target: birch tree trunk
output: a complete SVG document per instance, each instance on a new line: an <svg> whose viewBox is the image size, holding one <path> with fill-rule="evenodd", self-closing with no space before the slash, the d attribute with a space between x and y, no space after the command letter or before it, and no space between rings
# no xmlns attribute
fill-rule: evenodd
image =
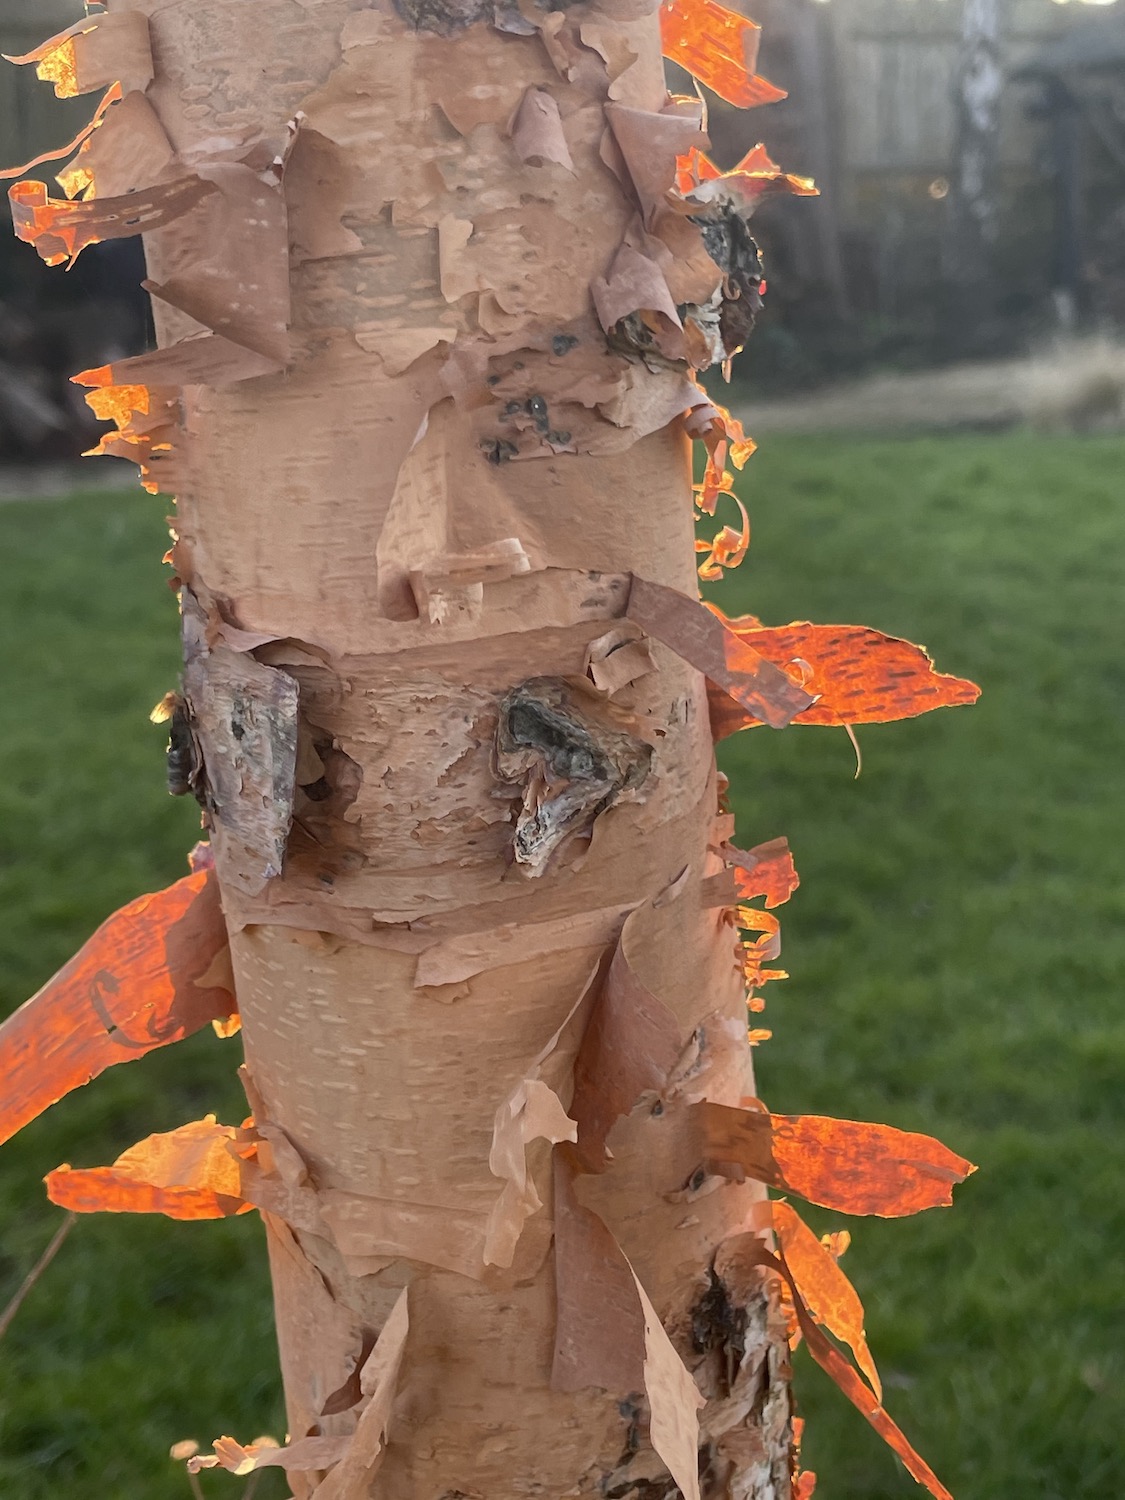
<svg viewBox="0 0 1125 1500"><path fill-rule="evenodd" d="M737 1104L753 1092L736 934L713 887L732 822L721 811L703 676L628 616L633 578L695 596L689 443L678 415L703 398L690 393L675 310L634 290L663 257L676 305L712 300L721 274L689 220L663 210L676 155L701 138L697 105L666 98L657 15L645 4L544 12L445 0L367 7L350 0L150 0L137 12L112 3L99 31L122 52L147 16L154 72L93 137L98 202L156 182L144 241L161 351L90 377L109 394L145 383L148 406L121 441L143 446L151 483L176 495L174 565L183 583L185 698L177 755L206 806L231 945L262 1179L245 1190L266 1212L291 1437L352 1438L342 1461L289 1471L296 1495L441 1499L695 1494L697 1389L702 1494L777 1500L789 1495L791 1430L784 1328L760 1283L726 1286L712 1268L717 1245L752 1224L764 1188L705 1174L691 1151L687 1100ZM606 1161L551 1151L575 1136L575 1060L617 953L617 993L655 997L665 1035L625 1028L629 1048L665 1049L666 1086L621 1099ZM600 1090L637 1067L628 1057L583 1063ZM610 342L595 316L590 288L622 311ZM551 1242L564 1218L576 1249L569 1276Z"/></svg>
<svg viewBox="0 0 1125 1500"><path fill-rule="evenodd" d="M786 1336L792 1331L936 1500L950 1495L886 1412L857 1297L827 1246L765 1184L840 1212L894 1217L945 1204L973 1166L931 1138L865 1122L770 1114L753 1095L746 1007L778 953L777 907L798 885L784 838L738 852L713 760L713 738L752 725L880 723L976 699L974 684L938 673L922 648L861 626L728 620L696 597L690 498L706 516L730 503L742 518L699 543L705 579L742 559L750 528L726 472L754 447L692 377L738 352L760 307L761 264L746 221L764 191L815 192L755 147L726 174L704 157L701 101L666 96L661 51L732 102L749 107L781 96L754 72L758 28L709 0L608 0L559 12L497 0L383 0L153 0L141 10L110 2L23 58L64 95L106 89L53 198L42 182L18 181L9 194L17 234L58 265L94 241L143 232L159 349L76 377L115 430L100 447L138 460L148 488L177 496L173 550L183 621L183 695L168 694L170 788L198 796L209 835L188 877L122 908L0 1030L0 1142L99 1072L206 1027L244 1034L250 1118L238 1129L208 1117L138 1143L107 1167L59 1167L46 1178L52 1201L76 1211L158 1212L190 1220L261 1210L267 1223L290 1432L285 1448L220 1439L188 1467L285 1468L297 1500L563 1500L808 1500L816 1476L795 1473ZM708 447L703 482L692 486L688 432Z"/></svg>

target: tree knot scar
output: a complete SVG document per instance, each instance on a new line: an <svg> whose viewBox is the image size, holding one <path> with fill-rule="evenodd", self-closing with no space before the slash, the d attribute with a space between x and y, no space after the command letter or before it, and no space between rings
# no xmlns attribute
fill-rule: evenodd
<svg viewBox="0 0 1125 1500"><path fill-rule="evenodd" d="M206 638L207 614L194 594L185 586L181 591L184 661L183 694L193 734L202 753L208 823L223 833L228 855L224 879L232 879L253 895L281 873L293 815L297 750L299 686L290 674L257 661L252 655L219 642L209 647Z"/></svg>
<svg viewBox="0 0 1125 1500"><path fill-rule="evenodd" d="M595 819L615 802L635 796L649 775L653 753L652 746L615 726L601 702L560 678L533 678L512 689L501 702L494 760L500 781L524 784L523 805L517 819L513 846L514 860L529 877L543 874L557 848L575 836L588 837Z"/></svg>
<svg viewBox="0 0 1125 1500"><path fill-rule="evenodd" d="M746 218L732 203L720 201L709 206L705 213L690 216L700 231L707 253L724 274L716 308L685 308L680 316L694 316L696 321L705 322L708 314L717 312L722 358L728 359L741 350L749 336L762 307L763 269L758 246L750 233Z"/></svg>

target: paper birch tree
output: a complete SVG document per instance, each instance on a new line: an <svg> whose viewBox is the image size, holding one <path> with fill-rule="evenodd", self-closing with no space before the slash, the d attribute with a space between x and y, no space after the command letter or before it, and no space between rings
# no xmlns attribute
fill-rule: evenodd
<svg viewBox="0 0 1125 1500"><path fill-rule="evenodd" d="M322 1500L705 1496L771 1500L812 1493L796 1466L787 1341L798 1334L935 1495L946 1493L884 1412L857 1300L829 1253L767 1186L857 1213L902 1214L943 1202L969 1165L935 1142L882 1126L769 1114L755 1096L747 1021L779 948L776 908L797 884L783 838L739 852L714 762L714 738L749 726L873 722L975 697L972 685L936 674L922 650L863 628L733 622L699 602L696 582L740 561L749 533L729 478L754 446L694 378L738 353L760 303L761 268L747 220L762 192L814 190L756 149L726 174L708 161L701 100L667 95L662 52L733 103L764 104L779 93L754 74L757 28L708 0L611 0L550 10L524 0L154 0L108 3L26 58L63 93L108 90L54 197L33 181L11 189L16 232L56 264L100 238L143 232L159 349L77 377L113 429L102 450L136 457L148 488L176 496L172 563L183 614L184 682L166 701L173 789L197 795L208 840L186 879L117 913L0 1034L9 1076L5 1135L96 1072L207 1025L242 1038L249 1117L240 1125L205 1119L132 1147L111 1167L59 1169L47 1185L62 1205L202 1219L260 1209L267 1225L290 1434L281 1450L220 1439L198 1466L285 1466L294 1495ZM695 544L692 497L702 516L735 516ZM693 492L692 439L706 446L706 473ZM862 1377L823 1332L851 1345Z"/></svg>

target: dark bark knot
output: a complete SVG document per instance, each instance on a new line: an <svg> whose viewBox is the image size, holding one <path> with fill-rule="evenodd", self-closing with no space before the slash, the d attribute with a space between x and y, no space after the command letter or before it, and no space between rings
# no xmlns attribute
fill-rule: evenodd
<svg viewBox="0 0 1125 1500"><path fill-rule="evenodd" d="M740 351L749 337L762 306L761 291L763 272L759 249L749 230L746 219L730 203L718 203L691 219L700 230L708 254L723 272L724 280L718 317L722 346L728 359ZM683 315L690 315L692 310L685 309Z"/></svg>
<svg viewBox="0 0 1125 1500"><path fill-rule="evenodd" d="M497 729L495 763L500 781L524 784L523 805L517 818L513 847L514 860L530 876L542 874L555 851L570 837L588 833L595 819L614 802L637 791L649 776L653 747L611 724L601 703L560 678L533 678L511 690L501 702Z"/></svg>

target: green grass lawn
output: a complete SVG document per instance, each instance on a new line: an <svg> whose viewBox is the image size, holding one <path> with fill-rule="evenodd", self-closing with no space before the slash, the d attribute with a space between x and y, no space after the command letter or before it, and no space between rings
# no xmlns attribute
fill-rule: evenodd
<svg viewBox="0 0 1125 1500"><path fill-rule="evenodd" d="M742 484L756 532L749 560L721 591L727 606L777 624L794 618L865 623L927 643L943 669L974 677L985 690L980 705L861 732L863 777L841 730L749 731L723 748L744 844L788 834L804 883L783 914L786 981L765 992L774 1038L759 1051L760 1088L773 1108L876 1119L933 1133L981 1165L952 1209L902 1221L855 1221L846 1266L862 1295L891 1410L961 1500L1116 1500L1125 1416L1125 1022L1119 1000L1125 962L1121 745L1125 714L1122 632L1125 441L1005 437L887 442L772 438L749 465ZM166 544L160 500L103 495L0 507L0 694L0 1001L13 1008L65 959L112 908L179 875L196 830L191 808L164 796L160 733L145 715L177 675L175 609L158 561ZM107 1216L82 1220L0 1347L0 1494L7 1500L188 1500L187 1482L165 1456L173 1440L283 1430L260 1227L251 1219L199 1225ZM237 1048L208 1034L113 1072L63 1102L0 1151L0 1305L58 1224L38 1179L58 1162L103 1163L144 1134L212 1111L238 1117ZM887 1500L916 1492L896 1461L802 1352L796 1362L809 1465L819 1470L823 1500ZM205 1475L207 1494L238 1496L241 1480ZM265 1473L258 1500L286 1492L276 1473ZM844 1221L809 1211L819 1228Z"/></svg>

